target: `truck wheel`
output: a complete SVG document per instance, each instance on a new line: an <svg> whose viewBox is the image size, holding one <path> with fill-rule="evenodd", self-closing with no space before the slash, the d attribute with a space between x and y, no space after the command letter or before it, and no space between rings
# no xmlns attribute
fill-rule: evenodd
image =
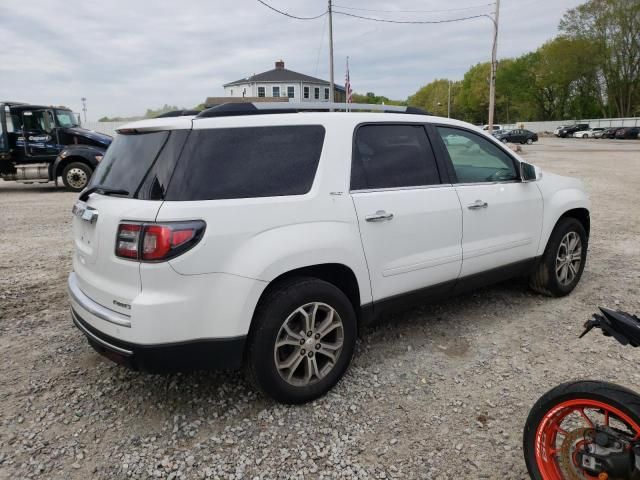
<svg viewBox="0 0 640 480"><path fill-rule="evenodd" d="M255 313L247 350L247 368L250 380L262 392L280 402L295 404L311 401L325 394L336 384L348 368L354 351L357 333L355 312L351 303L344 293L334 285L316 278L300 277L291 279L277 286L262 299Z"/></svg>
<svg viewBox="0 0 640 480"><path fill-rule="evenodd" d="M67 189L76 192L80 192L86 187L92 174L92 169L84 163L78 162L73 162L65 167L62 174L63 182Z"/></svg>
<svg viewBox="0 0 640 480"><path fill-rule="evenodd" d="M575 218L568 217L560 220L555 227L550 237L544 252L529 280L530 287L537 292L549 296L556 297L565 296L573 290L579 281L585 266L588 241L586 232L581 223Z"/></svg>

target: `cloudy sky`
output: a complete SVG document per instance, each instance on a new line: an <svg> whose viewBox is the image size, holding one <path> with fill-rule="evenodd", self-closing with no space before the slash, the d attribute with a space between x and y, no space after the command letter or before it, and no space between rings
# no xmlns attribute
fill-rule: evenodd
<svg viewBox="0 0 640 480"><path fill-rule="evenodd" d="M86 0L31 0L27 2L5 1L0 3L0 99L49 104L64 104L79 112L81 96L88 97L88 117L137 115L166 103L189 108L201 103L206 97L224 94L221 84L273 68L273 61L282 58L289 69L328 79L328 32L325 17L310 21L293 20L280 15L252 0L104 0L100 3ZM370 91L393 98L403 99L434 78L460 79L469 66L490 59L492 24L487 18L433 25L399 25L366 21L341 15L334 15L336 82L343 83L346 55L350 56L352 86L358 92ZM579 4L582 0L502 0L500 18L499 57L513 56L534 49L557 33L557 25L564 11ZM487 13L494 7L486 5L493 0L334 0L334 4L353 9L335 9L355 14L398 20L440 20ZM314 16L326 9L326 0L267 0L272 5L297 16ZM432 12L390 13L369 10L428 10ZM443 12L468 6L475 8Z"/></svg>

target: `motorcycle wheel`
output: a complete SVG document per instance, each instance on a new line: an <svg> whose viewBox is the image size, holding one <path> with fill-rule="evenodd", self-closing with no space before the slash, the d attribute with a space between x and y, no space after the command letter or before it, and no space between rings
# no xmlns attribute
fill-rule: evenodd
<svg viewBox="0 0 640 480"><path fill-rule="evenodd" d="M640 438L640 396L631 390L610 383L597 381L578 381L563 384L554 388L541 397L532 408L526 421L523 438L523 450L528 471L531 478L537 480L598 479L581 468L577 459L577 452L588 444L586 433L595 426L608 426L622 431L635 438Z"/></svg>

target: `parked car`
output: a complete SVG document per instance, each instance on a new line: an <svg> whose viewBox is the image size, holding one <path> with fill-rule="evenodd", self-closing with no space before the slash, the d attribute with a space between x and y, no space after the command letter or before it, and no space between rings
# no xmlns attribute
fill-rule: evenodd
<svg viewBox="0 0 640 480"><path fill-rule="evenodd" d="M574 132L573 136L576 138L595 138L596 134L605 130L603 127L597 127L587 130Z"/></svg>
<svg viewBox="0 0 640 480"><path fill-rule="evenodd" d="M604 136L608 129L609 128L601 128L603 129L594 132L593 134L593 138L599 139L600 138L605 138Z"/></svg>
<svg viewBox="0 0 640 480"><path fill-rule="evenodd" d="M491 131L495 132L498 130L503 130L502 126L498 124L493 124L493 130ZM489 125L485 125L481 128L485 131L488 131L489 127Z"/></svg>
<svg viewBox="0 0 640 480"><path fill-rule="evenodd" d="M607 128L603 133L601 138L612 139L614 139L616 135L616 132L622 128L620 127L610 127L612 128Z"/></svg>
<svg viewBox="0 0 640 480"><path fill-rule="evenodd" d="M522 129L515 129L496 135L497 139L505 143L509 142L510 143L532 144L534 142L538 141L538 135L535 133L528 130Z"/></svg>
<svg viewBox="0 0 640 480"><path fill-rule="evenodd" d="M577 124L572 126L566 127L564 128L559 131L558 136L562 138L571 137L576 132L589 130L589 124Z"/></svg>
<svg viewBox="0 0 640 480"><path fill-rule="evenodd" d="M332 113L317 111L317 105L284 103L224 104L194 116L145 120L123 126L73 208L74 254L68 285L73 321L97 351L117 362L142 370L201 368L246 368L256 387L281 402L300 403L322 396L341 378L350 363L359 328L396 309L517 276L528 276L533 290L553 297L568 295L578 283L585 264L589 234L589 201L580 181L545 172L525 162L496 139L468 123L424 114L411 107L349 105L350 110L377 109L385 113Z"/></svg>
<svg viewBox="0 0 640 480"><path fill-rule="evenodd" d="M619 129L615 133L615 139L637 139L640 132L640 127L624 127Z"/></svg>
<svg viewBox="0 0 640 480"><path fill-rule="evenodd" d="M567 125L560 125L553 131L554 135L559 137L560 135L560 131L571 126Z"/></svg>

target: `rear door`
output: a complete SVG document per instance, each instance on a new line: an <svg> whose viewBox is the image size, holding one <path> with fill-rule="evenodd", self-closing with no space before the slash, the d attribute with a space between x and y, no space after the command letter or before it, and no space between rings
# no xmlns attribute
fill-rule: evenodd
<svg viewBox="0 0 640 480"><path fill-rule="evenodd" d="M517 162L502 148L481 135L466 129L447 126L438 126L437 131L445 146L456 176L455 187L461 201L463 220L463 234L462 245L463 259L461 277L465 277L522 261L532 259L536 256L542 226L543 208L542 196L535 182L527 183L520 182Z"/></svg>
<svg viewBox="0 0 640 480"><path fill-rule="evenodd" d="M351 194L357 213L361 236L370 275L373 298L376 301L438 285L440 294L448 291L459 274L461 266L462 211L455 189L448 183L442 181L432 148L423 125L413 124L365 124L357 128L353 150L351 180Z"/></svg>
<svg viewBox="0 0 640 480"><path fill-rule="evenodd" d="M116 136L94 174L88 188L99 185L127 191L127 196L108 196L97 193L91 194L86 203L78 200L74 207L73 230L75 247L74 268L80 288L83 293L102 306L126 315L130 313L128 306L141 289L139 262L121 258L115 256L116 238L119 224L124 221L133 222L154 222L162 201L162 185L166 185L173 166L186 137L186 131L154 131ZM163 168L159 170L159 163L163 163Z"/></svg>

